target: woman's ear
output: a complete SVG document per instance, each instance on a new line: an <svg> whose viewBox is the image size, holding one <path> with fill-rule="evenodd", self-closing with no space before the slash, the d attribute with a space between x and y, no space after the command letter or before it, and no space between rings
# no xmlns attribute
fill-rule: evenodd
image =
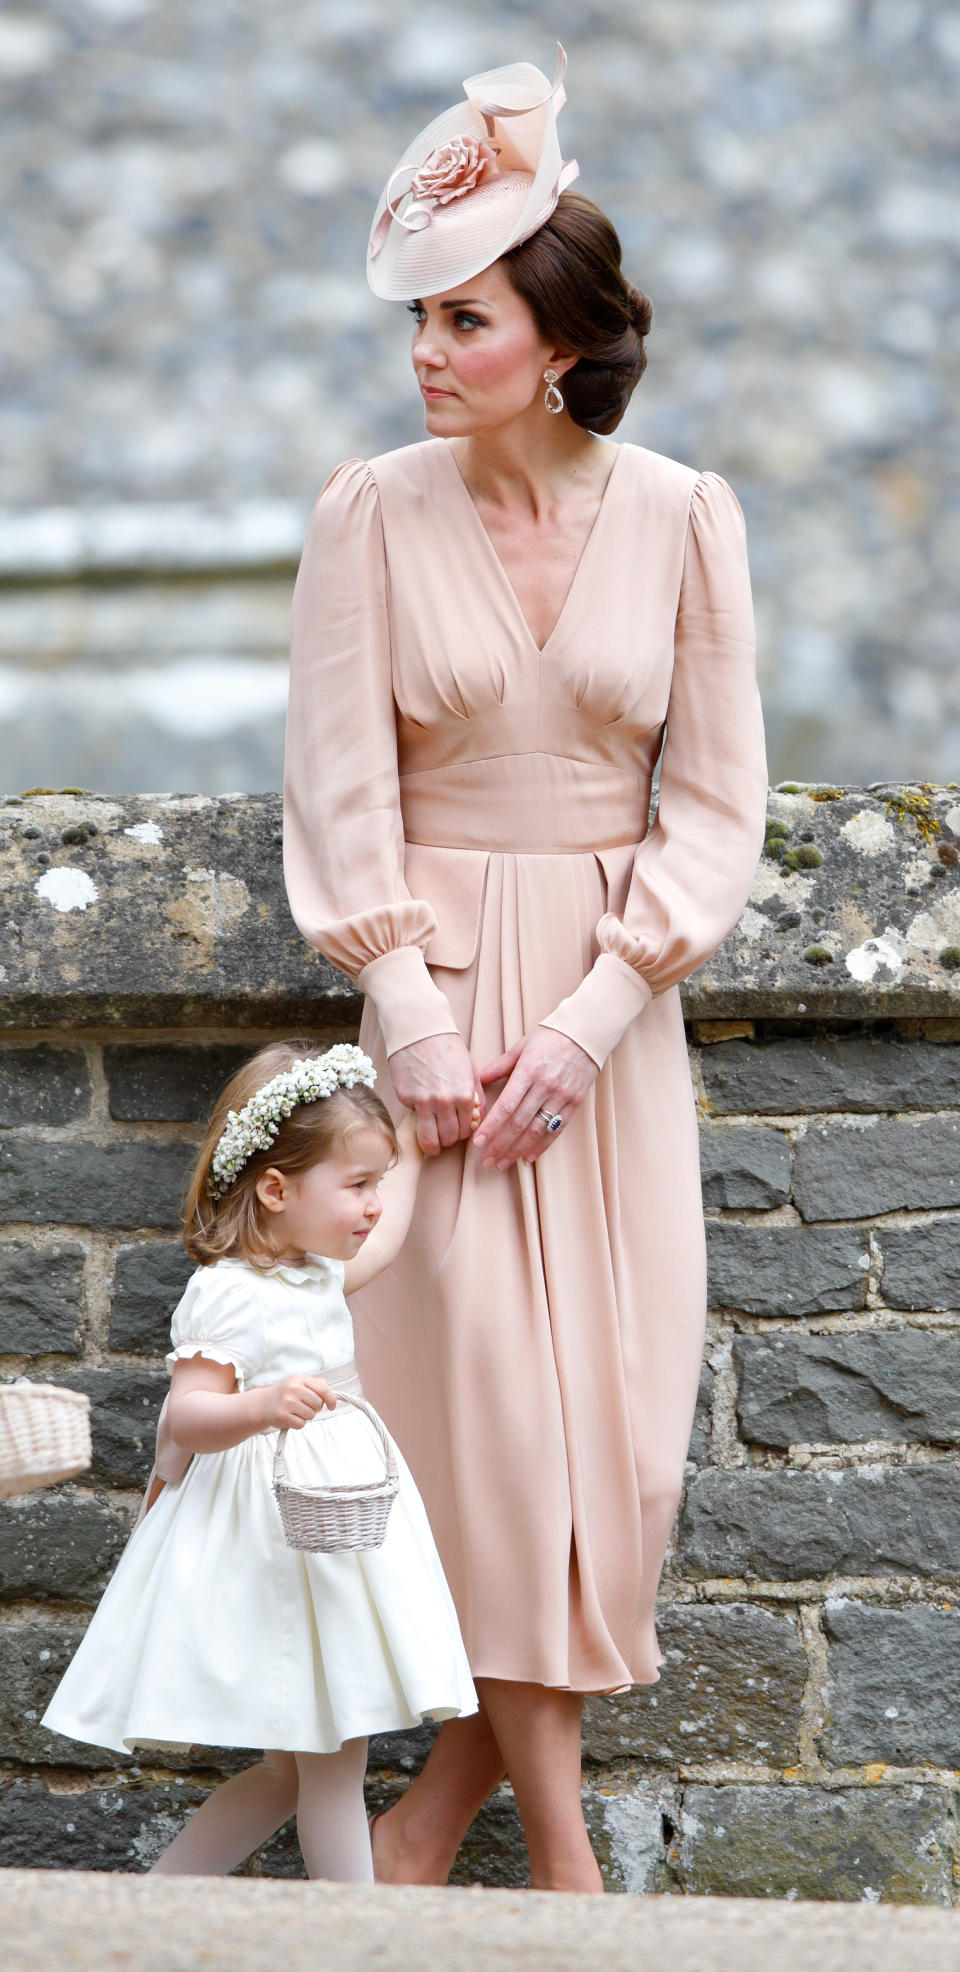
<svg viewBox="0 0 960 1972"><path fill-rule="evenodd" d="M579 354L560 350L552 352L546 367L555 369L559 378L569 372L579 360Z"/></svg>
<svg viewBox="0 0 960 1972"><path fill-rule="evenodd" d="M255 1186L255 1195L267 1211L276 1214L283 1211L289 1196L289 1185L286 1176L275 1167L268 1167L259 1177Z"/></svg>

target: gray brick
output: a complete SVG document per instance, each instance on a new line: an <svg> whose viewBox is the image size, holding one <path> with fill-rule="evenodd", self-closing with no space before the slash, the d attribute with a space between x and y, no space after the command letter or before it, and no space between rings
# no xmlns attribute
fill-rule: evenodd
<svg viewBox="0 0 960 1972"><path fill-rule="evenodd" d="M131 1516L92 1497L57 1491L6 1500L0 1513L0 1598L43 1597L95 1600L105 1586L128 1537Z"/></svg>
<svg viewBox="0 0 960 1972"><path fill-rule="evenodd" d="M64 1124L86 1114L89 1107L91 1088L86 1058L80 1051L55 1048L42 1043L30 1048L0 1047L0 1127L39 1125L55 1126Z"/></svg>
<svg viewBox="0 0 960 1972"><path fill-rule="evenodd" d="M110 1349L145 1355L162 1355L169 1348L171 1316L195 1267L180 1242L166 1241L123 1247L118 1251L109 1335Z"/></svg>
<svg viewBox="0 0 960 1972"><path fill-rule="evenodd" d="M87 1746L42 1728L40 1719L82 1638L83 1625L34 1622L0 1626L0 1760L99 1768L112 1762L114 1756L99 1748Z"/></svg>
<svg viewBox="0 0 960 1972"><path fill-rule="evenodd" d="M209 1790L182 1779L168 1784L135 1784L120 1777L115 1785L90 1787L81 1792L52 1792L41 1779L14 1779L0 1795L0 1867L136 1871L146 1870L178 1832L189 1811L200 1804Z"/></svg>
<svg viewBox="0 0 960 1972"><path fill-rule="evenodd" d="M710 1306L732 1308L760 1316L800 1316L861 1308L866 1300L868 1246L866 1234L853 1228L772 1227L711 1222L706 1227Z"/></svg>
<svg viewBox="0 0 960 1972"><path fill-rule="evenodd" d="M824 1613L830 1676L827 1726L822 1737L826 1755L833 1764L845 1765L878 1762L902 1766L932 1765L960 1768L960 1613L916 1606L897 1611L843 1602L828 1604Z"/></svg>
<svg viewBox="0 0 960 1972"><path fill-rule="evenodd" d="M90 1396L93 1458L91 1478L131 1489L145 1485L152 1464L157 1420L170 1383L166 1372L134 1369L87 1369L57 1378L63 1386L84 1391Z"/></svg>
<svg viewBox="0 0 960 1972"><path fill-rule="evenodd" d="M794 1764L798 1757L798 1733L807 1662L791 1619L758 1608L734 1604L719 1607L677 1605L658 1611L657 1627L665 1660L658 1685L609 1698L587 1699L584 1722L584 1757L603 1762L639 1759L669 1765L719 1759L750 1760L773 1766Z"/></svg>
<svg viewBox="0 0 960 1972"><path fill-rule="evenodd" d="M952 1901L951 1850L957 1834L951 1791L931 1786L828 1790L812 1786L732 1785L720 1787L692 1786L685 1788L679 1838L671 1858L685 1894L848 1900L877 1900L945 1905Z"/></svg>
<svg viewBox="0 0 960 1972"><path fill-rule="evenodd" d="M768 1209L786 1202L790 1194L790 1146L783 1134L773 1129L706 1125L700 1131L700 1158L704 1203L711 1208Z"/></svg>
<svg viewBox="0 0 960 1972"><path fill-rule="evenodd" d="M48 1353L79 1354L78 1325L81 1308L81 1288L84 1248L76 1243L49 1244L38 1250L18 1241L0 1242L0 1354L39 1355Z"/></svg>
<svg viewBox="0 0 960 1972"><path fill-rule="evenodd" d="M863 1467L839 1471L733 1470L704 1469L688 1485L680 1529L680 1551L684 1568L695 1576L798 1580L835 1576L911 1575L954 1581L960 1578L960 1467L945 1462L925 1467Z"/></svg>
<svg viewBox="0 0 960 1972"><path fill-rule="evenodd" d="M960 1119L944 1116L914 1122L882 1121L830 1123L811 1128L796 1148L793 1196L804 1220L851 1219L899 1210L945 1208L960 1204Z"/></svg>
<svg viewBox="0 0 960 1972"><path fill-rule="evenodd" d="M738 1413L742 1437L751 1442L782 1449L794 1444L880 1440L949 1446L960 1443L960 1335L942 1335L913 1330L805 1337L777 1335L739 1337L733 1347L739 1378Z"/></svg>
<svg viewBox="0 0 960 1972"><path fill-rule="evenodd" d="M205 1121L225 1083L251 1054L252 1048L222 1045L186 1046L107 1046L104 1050L104 1064L108 1083L110 1114L118 1120Z"/></svg>
<svg viewBox="0 0 960 1972"><path fill-rule="evenodd" d="M878 1234L884 1258L884 1266L881 1290L888 1305L894 1309L939 1311L960 1310L960 1219L942 1219L920 1227L881 1227Z"/></svg>
<svg viewBox="0 0 960 1972"><path fill-rule="evenodd" d="M846 1038L804 1037L756 1042L730 1041L703 1048L702 1071L709 1103L717 1113L787 1114L836 1110L859 1112L960 1107L960 1045L897 1041L881 1033Z"/></svg>
<svg viewBox="0 0 960 1972"><path fill-rule="evenodd" d="M181 1199L194 1155L193 1146L176 1143L133 1142L106 1146L74 1141L67 1144L10 1139L0 1145L0 1222L59 1223L104 1228L170 1227L179 1224Z"/></svg>
<svg viewBox="0 0 960 1972"><path fill-rule="evenodd" d="M711 1414L714 1374L708 1363L703 1362L701 1367L695 1416L687 1459L698 1465L706 1462L709 1458L712 1437Z"/></svg>

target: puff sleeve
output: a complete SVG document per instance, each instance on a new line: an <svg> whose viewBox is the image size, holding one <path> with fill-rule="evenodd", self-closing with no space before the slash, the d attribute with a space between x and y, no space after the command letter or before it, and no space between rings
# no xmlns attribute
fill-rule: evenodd
<svg viewBox="0 0 960 1972"><path fill-rule="evenodd" d="M366 463L351 460L331 475L314 509L293 598L291 675L286 740L284 806L284 870L291 912L305 939L358 983L375 1002L388 1054L427 1036L458 1031L452 1010L428 971L423 951L437 924L431 906L411 897L404 880L404 845L399 789L385 554L376 481Z"/></svg>
<svg viewBox="0 0 960 1972"><path fill-rule="evenodd" d="M254 1288L245 1273L223 1262L199 1269L193 1274L171 1320L171 1348L165 1360L171 1372L178 1361L200 1356L233 1367L241 1391L267 1358L265 1317Z"/></svg>
<svg viewBox="0 0 960 1972"><path fill-rule="evenodd" d="M705 473L693 490L675 633L674 667L668 706L657 816L637 851L623 917L607 913L596 928L600 952L584 982L541 1023L569 1035L601 1066L629 1023L656 995L678 983L703 964L735 925L747 899L763 840L767 785L762 720L755 671L755 641L744 524L738 502L722 478Z"/></svg>

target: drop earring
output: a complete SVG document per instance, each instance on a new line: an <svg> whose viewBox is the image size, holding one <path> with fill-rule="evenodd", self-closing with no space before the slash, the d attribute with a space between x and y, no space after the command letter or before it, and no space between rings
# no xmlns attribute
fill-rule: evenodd
<svg viewBox="0 0 960 1972"><path fill-rule="evenodd" d="M558 414L564 410L564 400L560 391L557 387L558 379L558 374L555 369L549 368L543 374L543 379L547 386L544 397L545 409L552 414Z"/></svg>

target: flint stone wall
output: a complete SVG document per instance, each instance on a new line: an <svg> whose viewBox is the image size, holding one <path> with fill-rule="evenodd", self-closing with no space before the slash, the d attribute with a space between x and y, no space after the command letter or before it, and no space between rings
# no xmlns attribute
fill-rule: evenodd
<svg viewBox="0 0 960 1972"><path fill-rule="evenodd" d="M700 1117L713 1305L688 1482L662 1592L663 1677L656 1688L588 1702L584 1743L586 1812L612 1889L955 1902L958 1861L960 1501L960 796L955 789L777 790L772 793L766 854L738 931L684 991ZM98 799L64 796L13 800L0 809L0 861L5 893L0 995L0 1374L51 1378L92 1395L95 1463L83 1480L0 1506L0 1864L142 1869L211 1785L247 1757L202 1747L159 1765L121 1759L44 1734L38 1720L122 1548L150 1461L170 1312L189 1270L176 1234L178 1197L211 1093L252 1047L291 1029L324 1041L353 1031L360 1007L350 984L302 944L286 912L280 873L278 804L273 797ZM457 1880L513 1885L525 1879L516 1810L505 1787L482 1814L461 1854ZM373 1742L370 1804L390 1799L423 1757L426 1732ZM270 1876L301 1871L289 1828L248 1865Z"/></svg>

